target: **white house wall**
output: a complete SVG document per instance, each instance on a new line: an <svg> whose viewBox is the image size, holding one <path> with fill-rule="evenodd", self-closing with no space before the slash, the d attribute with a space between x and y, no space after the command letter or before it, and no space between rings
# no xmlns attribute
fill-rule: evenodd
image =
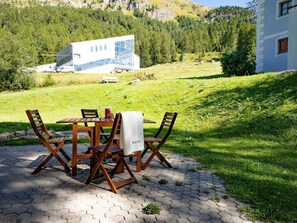
<svg viewBox="0 0 297 223"><path fill-rule="evenodd" d="M297 6L294 7L289 10L289 44L288 49L289 47L288 56L288 69L293 69L297 70Z"/></svg>

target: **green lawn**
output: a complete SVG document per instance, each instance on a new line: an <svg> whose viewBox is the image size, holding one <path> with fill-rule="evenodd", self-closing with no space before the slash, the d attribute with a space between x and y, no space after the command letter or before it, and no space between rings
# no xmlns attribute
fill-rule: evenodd
<svg viewBox="0 0 297 223"><path fill-rule="evenodd" d="M244 202L252 208L246 207L243 211L248 211L251 217L269 222L297 222L297 153L296 149L297 119L297 74L293 75L261 74L252 76L227 78L222 75L219 64L204 64L200 65L186 63L161 65L146 69L142 72L154 73L156 80L148 80L130 85L129 83L136 75L132 73L113 74L118 75L120 82L116 84L101 84L85 81L80 85L63 85L14 93L6 92L0 93L0 132L28 127L25 110L38 108L43 118L45 123L51 123L54 128L57 120L66 117L80 117L80 108L97 108L102 115L105 106L112 106L112 112L128 110L139 110L145 114L145 118L160 121L165 111L175 111L179 112L173 132L165 148L168 151L177 152L195 159L203 164L205 168L212 170L224 179L225 185L230 195ZM159 125L146 125L146 131L153 132ZM92 77L100 79L101 75ZM57 80L62 77L56 76Z"/></svg>

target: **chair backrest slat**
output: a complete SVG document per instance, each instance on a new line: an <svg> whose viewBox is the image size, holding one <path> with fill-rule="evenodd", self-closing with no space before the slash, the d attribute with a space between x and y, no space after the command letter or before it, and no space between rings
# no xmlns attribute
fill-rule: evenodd
<svg viewBox="0 0 297 223"><path fill-rule="evenodd" d="M35 110L27 110L26 113L30 122L34 132L36 135L42 142L46 140L45 139L44 137L48 138L52 137L51 136L50 132L49 132L44 124L40 115L37 109Z"/></svg>
<svg viewBox="0 0 297 223"><path fill-rule="evenodd" d="M82 116L85 118L97 118L99 117L97 109L81 109Z"/></svg>
<svg viewBox="0 0 297 223"><path fill-rule="evenodd" d="M113 125L111 131L111 132L105 147L103 153L106 153L108 149L114 142L115 135L118 135L120 133L121 119L121 114L119 113L117 113L114 119Z"/></svg>
<svg viewBox="0 0 297 223"><path fill-rule="evenodd" d="M82 117L85 118L99 118L98 112L97 109L81 109ZM86 125L84 126L88 126L88 123L87 122L83 123Z"/></svg>
<svg viewBox="0 0 297 223"><path fill-rule="evenodd" d="M165 112L164 116L159 129L155 135L155 137L161 137L162 134L162 140L164 143L170 134L174 125L177 115L177 113L175 112Z"/></svg>

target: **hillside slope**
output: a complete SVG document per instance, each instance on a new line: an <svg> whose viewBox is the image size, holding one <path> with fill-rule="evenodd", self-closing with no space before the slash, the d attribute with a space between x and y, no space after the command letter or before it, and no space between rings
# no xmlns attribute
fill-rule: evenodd
<svg viewBox="0 0 297 223"><path fill-rule="evenodd" d="M28 5L30 3L34 2L38 4L56 6L67 6L77 8L87 7L94 8L100 8L104 10L109 10L113 11L118 10L122 11L125 14L131 15L136 10L149 16L149 17L161 20L169 20L173 19L178 15L191 17L193 18L197 18L205 14L208 10L208 8L199 4L194 3L188 0L32 0L0 0L0 2L8 3L20 6Z"/></svg>
<svg viewBox="0 0 297 223"><path fill-rule="evenodd" d="M200 162L207 168L212 170L222 177L228 192L231 196L237 198L246 203L245 210L250 211L254 218L271 222L297 222L297 205L296 201L297 191L297 152L296 148L297 120L296 114L297 108L297 74L262 74L249 76L225 78L216 67L210 67L211 71L206 71L206 64L190 66L186 63L160 65L143 70L143 72L154 73L157 80L148 80L133 84L128 84L134 77L132 73L125 73L117 74L120 80L118 84L97 84L58 86L11 93L7 92L0 93L0 124L12 126L18 126L22 123L28 123L25 113L26 109L38 108L43 115L45 123L54 123L59 119L66 117L80 117L80 108L97 108L102 115L105 106L112 106L112 112L135 110L143 112L146 118L154 120L160 123L164 111L174 111L178 112L176 124L164 149L194 158ZM155 131L158 125L146 126L151 132ZM229 199L227 196L219 199Z"/></svg>

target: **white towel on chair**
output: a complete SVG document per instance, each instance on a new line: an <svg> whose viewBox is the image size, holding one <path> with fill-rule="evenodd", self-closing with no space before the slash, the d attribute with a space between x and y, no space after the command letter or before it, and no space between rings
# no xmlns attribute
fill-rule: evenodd
<svg viewBox="0 0 297 223"><path fill-rule="evenodd" d="M143 116L141 112L121 112L122 120L121 120L120 141L120 146L124 151L124 155L129 155L137 151L142 151L144 148L144 144L143 123Z"/></svg>

